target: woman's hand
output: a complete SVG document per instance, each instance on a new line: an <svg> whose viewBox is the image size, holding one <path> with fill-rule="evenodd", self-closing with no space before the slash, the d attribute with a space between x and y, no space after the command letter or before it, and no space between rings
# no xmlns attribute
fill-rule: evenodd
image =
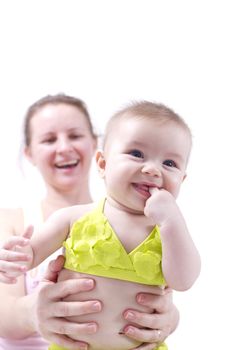
<svg viewBox="0 0 233 350"><path fill-rule="evenodd" d="M91 290L94 288L94 281L91 279L81 279L61 281L57 282L57 278L59 273L63 267L64 261L64 256L59 256L55 261L51 261L43 281L41 283L35 308L36 321L35 322L37 331L48 341L69 349L71 350L86 349L88 348L88 344L84 342L72 340L68 335L71 334L80 334L80 339L83 334L94 334L97 330L97 324L93 322L80 324L71 322L65 319L65 317L72 316L82 315L101 311L101 304L98 300L94 300L81 302L66 302L61 299L69 295Z"/></svg>
<svg viewBox="0 0 233 350"><path fill-rule="evenodd" d="M141 346L137 347L137 350L153 350L167 338L177 327L179 320L179 313L172 300L172 290L168 288L164 290L158 288L156 292L157 294L153 294L139 293L136 297L137 302L141 305L154 309L154 313L149 314L129 309L125 311L123 316L129 323L133 323L144 328L138 328L129 324L124 329L124 334L133 339L143 342Z"/></svg>

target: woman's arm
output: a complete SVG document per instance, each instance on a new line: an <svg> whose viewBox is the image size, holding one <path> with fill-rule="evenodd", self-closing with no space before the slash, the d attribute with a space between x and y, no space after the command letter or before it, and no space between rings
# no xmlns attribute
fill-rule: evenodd
<svg viewBox="0 0 233 350"><path fill-rule="evenodd" d="M84 349L88 347L87 343L72 340L67 335L72 333L85 334L95 333L97 329L96 323L79 324L68 321L64 317L75 315L82 315L101 311L101 302L94 300L83 302L64 302L61 300L69 294L76 294L84 291L88 291L94 288L94 280L84 279L63 281L56 283L57 276L64 264L64 257L60 256L56 261L51 263L44 280L35 292L27 296L23 295L24 290L21 276L16 285L1 285L1 300L5 300L1 305L1 315L4 315L0 319L0 336L13 339L21 339L32 335L33 333L38 332L46 339L71 350Z"/></svg>
<svg viewBox="0 0 233 350"><path fill-rule="evenodd" d="M19 277L17 283L18 284L10 285L1 284L0 293L0 311L1 315L0 324L0 336L2 337L18 339L26 337L33 332L31 324L31 311L33 303L33 299L31 295L25 296L24 293L24 277Z"/></svg>

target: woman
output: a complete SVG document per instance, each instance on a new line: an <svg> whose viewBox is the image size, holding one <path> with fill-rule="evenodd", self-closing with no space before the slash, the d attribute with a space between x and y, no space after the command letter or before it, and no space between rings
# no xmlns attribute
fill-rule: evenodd
<svg viewBox="0 0 233 350"><path fill-rule="evenodd" d="M47 193L41 203L30 203L22 208L10 210L0 210L0 225L2 240L12 235L20 235L28 224L38 225L57 209L80 203L88 203L92 201L89 188L89 172L92 158L96 148L97 138L94 132L86 106L81 100L65 95L45 96L31 106L26 114L24 131L25 143L25 153L28 159L39 171L44 181ZM46 275L47 282L39 283L45 272L48 261L40 265L38 269L26 274L25 278L21 277L16 284L1 284L0 312L1 310L0 333L3 349L11 350L15 349L46 350L47 342L42 339L38 333L48 340L70 349L87 349L87 344L81 341L74 341L67 335L73 333L80 334L80 340L83 334L89 334L97 331L97 325L93 322L78 324L68 322L64 317L87 314L101 311L101 301L93 300L80 303L69 303L61 300L69 294L75 294L95 288L93 279L70 280L56 283L57 276L63 265L63 259L60 257L50 265ZM151 295L136 295L138 303L148 306L156 310L155 314L146 314L134 311L126 310L124 316L129 322L133 322L140 327L129 327L129 331L126 335L145 343L137 349L149 350L156 348L156 343L164 340L169 333L175 329L179 318L178 311L172 303L172 297L170 291L162 292L158 290L159 296Z"/></svg>

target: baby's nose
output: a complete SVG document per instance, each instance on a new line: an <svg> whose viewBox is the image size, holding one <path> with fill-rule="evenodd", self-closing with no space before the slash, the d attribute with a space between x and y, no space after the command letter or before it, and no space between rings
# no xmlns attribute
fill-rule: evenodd
<svg viewBox="0 0 233 350"><path fill-rule="evenodd" d="M161 176L161 172L159 167L156 163L152 162L149 162L145 164L142 170L142 172L152 176L156 176L160 177Z"/></svg>

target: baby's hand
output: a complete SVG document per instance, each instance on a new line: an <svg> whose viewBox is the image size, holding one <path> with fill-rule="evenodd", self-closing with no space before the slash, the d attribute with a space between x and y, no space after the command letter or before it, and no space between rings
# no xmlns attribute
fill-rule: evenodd
<svg viewBox="0 0 233 350"><path fill-rule="evenodd" d="M23 274L27 270L31 263L33 258L33 253L32 249L30 245L30 239L32 235L33 231L33 227L29 226L26 230L22 236L13 236L8 239L5 243L3 243L0 249L0 282L8 283L9 284L16 283L16 277Z"/></svg>
<svg viewBox="0 0 233 350"><path fill-rule="evenodd" d="M177 205L175 199L170 192L167 191L163 189L153 188L151 188L150 191L151 195L146 202L145 208L144 209L144 213L147 217L152 219L154 223L155 224L160 225L165 222L170 218L174 216L177 210Z"/></svg>

